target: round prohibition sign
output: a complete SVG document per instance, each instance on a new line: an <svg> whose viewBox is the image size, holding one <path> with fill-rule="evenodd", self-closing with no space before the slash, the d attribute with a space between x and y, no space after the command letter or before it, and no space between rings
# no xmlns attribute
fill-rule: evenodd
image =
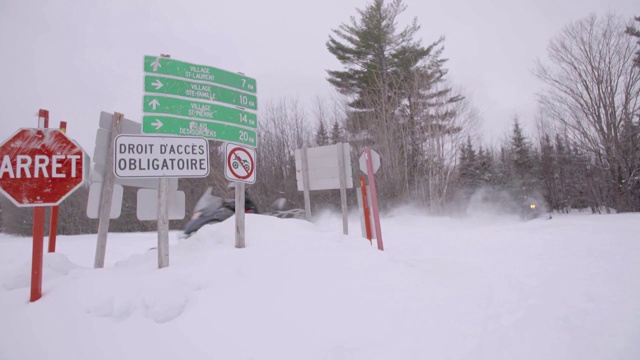
<svg viewBox="0 0 640 360"><path fill-rule="evenodd" d="M250 153L244 148L237 147L237 148L232 149L229 153L227 160L228 169L229 169L232 175L241 180L245 180L251 177L254 171L254 160Z"/></svg>

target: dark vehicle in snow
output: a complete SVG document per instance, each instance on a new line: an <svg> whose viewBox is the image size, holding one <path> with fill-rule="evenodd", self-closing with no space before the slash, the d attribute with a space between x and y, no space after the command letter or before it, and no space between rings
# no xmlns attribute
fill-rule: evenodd
<svg viewBox="0 0 640 360"><path fill-rule="evenodd" d="M206 224L221 222L229 218L235 214L235 199L229 199L226 200L218 196L212 195L212 188L209 187L195 205L191 219L186 225L184 231L184 237L188 237ZM264 214L281 218L288 218L305 219L305 211L301 209L287 209L287 200L283 198L278 198L271 206L270 212ZM259 213L255 204L247 197L245 199L245 213Z"/></svg>

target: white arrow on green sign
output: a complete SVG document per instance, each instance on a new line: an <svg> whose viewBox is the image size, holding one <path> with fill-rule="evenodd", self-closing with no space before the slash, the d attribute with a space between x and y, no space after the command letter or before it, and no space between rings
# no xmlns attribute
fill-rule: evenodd
<svg viewBox="0 0 640 360"><path fill-rule="evenodd" d="M145 92L150 93L154 93L176 95L196 99L214 101L234 105L240 107L257 110L257 100L256 96L238 91L217 86L190 81L146 75L145 78Z"/></svg>
<svg viewBox="0 0 640 360"><path fill-rule="evenodd" d="M230 124L234 124L256 129L257 127L257 115L254 113L235 108L228 107L209 103L179 99L161 95L144 95L143 112L146 113L174 115L191 118L224 122Z"/></svg>
<svg viewBox="0 0 640 360"><path fill-rule="evenodd" d="M201 65L178 61L168 58L152 56L145 56L144 63L144 71L147 73L159 74L172 76L201 81L213 84L217 84L226 86L251 93L256 93L257 89L255 79L239 74L208 66Z"/></svg>
<svg viewBox="0 0 640 360"><path fill-rule="evenodd" d="M142 127L142 132L146 134L154 133L155 134L169 134L187 136L195 136L247 145L253 147L257 147L257 135L255 131L250 129L215 122L184 119L167 116L149 116L143 116Z"/></svg>

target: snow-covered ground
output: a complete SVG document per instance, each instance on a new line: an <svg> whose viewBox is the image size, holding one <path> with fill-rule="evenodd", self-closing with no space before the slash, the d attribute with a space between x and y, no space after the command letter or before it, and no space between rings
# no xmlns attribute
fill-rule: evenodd
<svg viewBox="0 0 640 360"><path fill-rule="evenodd" d="M583 214L555 215L552 220L540 219L522 223L516 216L479 216L464 218L429 217L409 208L393 212L382 218L384 253L359 236L360 226L356 216L350 217L350 236L343 235L340 215L322 214L313 223L248 214L246 220L246 249L234 249L234 220L207 226L189 239L177 240L179 233L171 233L170 267L157 270L156 233L109 234L105 269L92 269L97 235L60 236L55 254L45 254L43 299L29 304L31 239L0 234L0 360L35 359L93 360L100 359L219 359L223 360L463 359L509 360L592 359L640 360L640 214L600 215Z"/></svg>

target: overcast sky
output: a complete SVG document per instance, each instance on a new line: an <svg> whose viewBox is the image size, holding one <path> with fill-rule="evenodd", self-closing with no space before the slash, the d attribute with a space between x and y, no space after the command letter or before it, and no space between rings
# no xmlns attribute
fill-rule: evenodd
<svg viewBox="0 0 640 360"><path fill-rule="evenodd" d="M0 105L0 140L4 140L20 127L37 127L36 113L39 108L50 110L52 127L57 127L61 120L68 121L68 135L75 139L92 155L100 111L119 111L132 120L141 122L143 87L143 56L167 53L175 59L241 72L257 80L259 108L271 100L287 97L310 103L315 96L328 97L333 91L326 80L326 70L341 68L325 45L331 30L356 15L356 8L364 8L369 0L324 0L320 1L274 0L219 1L215 0L151 1L137 0L87 1L58 0L54 1L0 0ZM464 88L482 114L484 138L496 142L508 132L514 115L518 115L531 133L536 106L534 94L541 86L531 73L535 58L544 57L548 41L568 23L593 13L602 14L610 11L630 19L640 14L640 5L637 0L495 0L491 1L453 0L444 1L404 0L408 8L400 20L405 22L416 16L422 27L419 36L426 45L445 35L445 52L451 80Z"/></svg>

